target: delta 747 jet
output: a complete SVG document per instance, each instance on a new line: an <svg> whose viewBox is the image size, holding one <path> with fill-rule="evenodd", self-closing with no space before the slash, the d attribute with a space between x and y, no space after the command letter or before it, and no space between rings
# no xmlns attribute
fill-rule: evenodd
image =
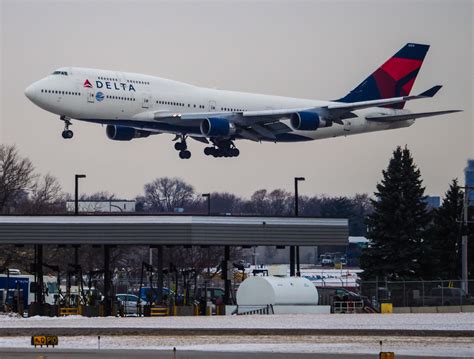
<svg viewBox="0 0 474 359"><path fill-rule="evenodd" d="M106 134L110 140L125 141L165 133L174 134L175 147L181 159L189 159L191 155L186 140L190 138L205 144L204 152L206 156L221 157L235 157L239 155L235 140L279 142L298 142L407 127L413 124L417 118L448 114L459 110L413 113L403 108L408 101L433 97L442 86L437 85L417 95L409 95L429 47L422 44L408 43L354 89L342 98L330 101L312 100L203 88L180 82L141 74L76 67L63 67L29 86L25 91L26 96L35 104L45 110L58 115L65 125L62 137L68 140L74 136L70 128L73 120L106 125Z"/></svg>

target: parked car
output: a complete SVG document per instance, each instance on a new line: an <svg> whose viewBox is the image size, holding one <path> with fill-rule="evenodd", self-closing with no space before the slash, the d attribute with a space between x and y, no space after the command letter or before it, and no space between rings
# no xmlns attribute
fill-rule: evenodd
<svg viewBox="0 0 474 359"><path fill-rule="evenodd" d="M138 296L131 294L116 294L115 299L115 300L119 302L122 308L125 315L130 314L138 314L138 308L139 310L138 303ZM144 304L143 302L140 304L141 308L141 312L143 312L143 308Z"/></svg>
<svg viewBox="0 0 474 359"><path fill-rule="evenodd" d="M334 262L333 257L329 255L326 255L321 258L321 264L323 267L326 266L334 266Z"/></svg>
<svg viewBox="0 0 474 359"><path fill-rule="evenodd" d="M139 294L141 301L145 303L152 302L157 302L158 299L158 295L157 288L143 287L142 287ZM169 300L173 301L176 296L175 292L167 287L163 287L163 297L164 301L168 301ZM180 294L178 294L177 303L175 304L180 304L184 302L184 296Z"/></svg>
<svg viewBox="0 0 474 359"><path fill-rule="evenodd" d="M223 299L225 294L225 292L223 288L215 287L207 287L207 299L211 301L212 303L216 304L216 302L219 298ZM195 299L198 300L205 298L205 288L203 287L199 287L196 291Z"/></svg>

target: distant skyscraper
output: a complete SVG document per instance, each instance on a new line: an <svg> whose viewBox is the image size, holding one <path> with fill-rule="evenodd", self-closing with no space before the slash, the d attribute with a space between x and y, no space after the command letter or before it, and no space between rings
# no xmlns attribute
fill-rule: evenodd
<svg viewBox="0 0 474 359"><path fill-rule="evenodd" d="M468 193L469 193L468 201L471 206L474 206L474 189L472 189L473 186L474 188L474 159L471 159L467 161L467 166L465 169L465 186L471 187Z"/></svg>

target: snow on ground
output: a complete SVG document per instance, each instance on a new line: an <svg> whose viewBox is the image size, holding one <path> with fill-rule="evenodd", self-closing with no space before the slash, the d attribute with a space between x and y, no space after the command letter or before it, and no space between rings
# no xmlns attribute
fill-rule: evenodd
<svg viewBox="0 0 474 359"><path fill-rule="evenodd" d="M344 336L331 337L325 336L257 336L241 336L217 337L203 336L189 337L119 336L101 336L100 349L134 349L157 350L169 350L176 346L178 351L183 350L213 351L226 352L269 352L292 353L332 353L377 354L380 350L379 339L383 339L384 343L383 347L384 351L392 351L399 355L406 355L460 357L472 358L474 351L474 343L472 338L420 338L394 337L384 338ZM94 349L98 347L98 337L84 336L76 337L59 337L59 348L78 349ZM30 337L0 337L0 348L30 348Z"/></svg>
<svg viewBox="0 0 474 359"><path fill-rule="evenodd" d="M118 318L114 317L100 318L88 318L80 316L58 317L41 317L21 318L10 316L0 315L0 327L15 328L53 327L58 328L64 327L73 328L91 327L96 328L171 328L190 329L209 328L213 329L220 328L261 328L265 329L280 328L323 329L399 329L422 330L474 330L474 313L462 313L434 314L338 314L292 315L243 316L181 317L154 317L140 318L136 317Z"/></svg>

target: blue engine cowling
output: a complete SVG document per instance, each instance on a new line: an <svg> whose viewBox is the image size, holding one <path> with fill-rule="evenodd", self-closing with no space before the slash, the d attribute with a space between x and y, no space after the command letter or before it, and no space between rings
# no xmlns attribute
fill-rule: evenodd
<svg viewBox="0 0 474 359"><path fill-rule="evenodd" d="M227 137L233 135L235 132L235 126L232 122L227 119L223 118L207 118L202 121L200 125L200 129L202 134L207 137Z"/></svg>
<svg viewBox="0 0 474 359"><path fill-rule="evenodd" d="M312 131L316 130L321 127L327 127L328 123L323 119L315 112L311 112L303 111L304 112L293 113L290 117L290 123L293 129L297 130L306 131Z"/></svg>
<svg viewBox="0 0 474 359"><path fill-rule="evenodd" d="M150 132L146 131L137 130L133 128L121 126L107 125L106 130L106 134L109 139L119 141L129 141L135 138L148 137L150 134Z"/></svg>

